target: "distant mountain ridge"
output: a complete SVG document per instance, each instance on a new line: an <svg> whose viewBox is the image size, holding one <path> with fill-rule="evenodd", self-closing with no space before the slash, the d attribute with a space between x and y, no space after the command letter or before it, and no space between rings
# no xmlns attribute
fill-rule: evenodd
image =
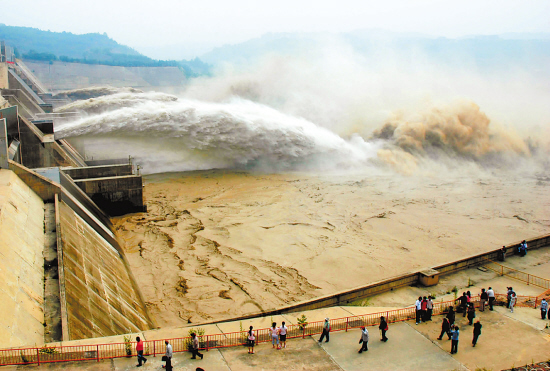
<svg viewBox="0 0 550 371"><path fill-rule="evenodd" d="M16 49L16 57L26 59L41 61L53 61L72 62L90 64L102 64L114 66L149 67L180 67L188 77L210 74L210 67L197 58L189 61L169 61L155 60L141 54L132 48L118 43L105 34L93 33L79 35L68 32L59 32L43 31L35 28L27 27L8 26L0 23L0 40L4 40L9 45Z"/></svg>
<svg viewBox="0 0 550 371"><path fill-rule="evenodd" d="M225 63L238 65L254 63L267 54L292 55L317 52L324 47L331 47L338 44L348 47L356 54L368 58L374 56L381 50L390 50L406 58L424 57L433 62L453 66L468 63L482 70L496 66L516 66L546 71L550 62L550 34L545 33L531 34L511 34L488 36L481 35L458 38L431 37L418 34L397 33L381 30L358 30L350 32L337 34L321 33L271 33L234 45L224 45L202 55L201 60L214 65Z"/></svg>
<svg viewBox="0 0 550 371"><path fill-rule="evenodd" d="M105 34L93 33L79 35L67 32L59 32L43 31L35 28L27 27L7 26L0 23L0 38L18 49L19 53L23 54L28 53L33 50L39 53L51 53L57 56L66 56L70 58L92 58L98 53L104 53L123 54L137 56L141 56L141 54L127 46L119 44Z"/></svg>

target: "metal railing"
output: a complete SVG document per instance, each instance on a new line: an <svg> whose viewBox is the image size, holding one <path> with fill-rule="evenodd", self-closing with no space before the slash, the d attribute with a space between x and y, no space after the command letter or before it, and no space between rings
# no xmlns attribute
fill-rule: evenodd
<svg viewBox="0 0 550 371"><path fill-rule="evenodd" d="M107 359L136 356L135 342L88 345L50 346L0 350L0 365L37 364L61 362L100 360ZM374 313L340 318L330 320L331 332L347 331L364 326L379 326L381 316L385 316L387 323L393 323L415 319L416 313L414 306L405 308ZM199 336L199 348L203 350L241 346L246 345L247 331L216 334ZM288 326L287 338L303 338L321 333L324 321L308 322L305 326L298 324ZM144 341L144 354L152 356L163 355L166 350L164 340L156 340ZM191 341L190 337L166 339L172 346L174 352L188 352ZM441 315L447 313L450 306L454 306L455 300L440 302L434 302L432 316ZM527 296L518 296L516 307L537 307L537 298ZM270 328L264 328L255 330L256 343L271 342ZM506 305L506 295L496 294L495 305ZM480 302L479 295L471 299L475 306L479 306Z"/></svg>
<svg viewBox="0 0 550 371"><path fill-rule="evenodd" d="M491 260L487 259L487 262L483 265L487 268L502 276L506 276L523 282L528 285L532 285L547 289L550 289L550 280L540 277L521 271L505 266Z"/></svg>

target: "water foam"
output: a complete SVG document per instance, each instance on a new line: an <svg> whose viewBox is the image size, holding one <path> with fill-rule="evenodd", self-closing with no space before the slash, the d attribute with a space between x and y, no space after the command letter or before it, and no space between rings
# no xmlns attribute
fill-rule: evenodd
<svg viewBox="0 0 550 371"><path fill-rule="evenodd" d="M110 157L133 155L146 172L175 171L216 168L254 167L270 171L312 169L323 170L366 165L371 158L377 157L378 144L366 142L356 135L347 140L330 131L304 119L287 115L267 106L236 98L228 103L208 103L194 100L182 99L176 101L166 100L144 100L136 97L137 102L129 100L126 94L103 97L107 106L120 108L88 116L56 128L57 137L68 138L83 149L88 156L108 153Z"/></svg>

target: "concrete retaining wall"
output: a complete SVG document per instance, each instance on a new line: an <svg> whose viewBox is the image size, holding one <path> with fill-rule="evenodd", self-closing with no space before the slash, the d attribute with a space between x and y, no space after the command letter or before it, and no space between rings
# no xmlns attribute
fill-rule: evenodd
<svg viewBox="0 0 550 371"><path fill-rule="evenodd" d="M74 180L75 184L79 186L102 210L112 216L122 215L128 213L144 211L143 199L142 176L127 175L129 176L110 177L86 179Z"/></svg>
<svg viewBox="0 0 550 371"><path fill-rule="evenodd" d="M96 166L73 168L63 168L62 170L74 180L93 178L110 177L119 176L123 176L132 175L133 173L132 164L124 164L122 165L114 165Z"/></svg>
<svg viewBox="0 0 550 371"><path fill-rule="evenodd" d="M3 62L5 63L0 63L0 89L5 89L9 88L8 79L8 68L7 63Z"/></svg>
<svg viewBox="0 0 550 371"><path fill-rule="evenodd" d="M154 86L183 86L186 80L184 73L176 67L127 67L100 65L94 65L75 63L55 62L52 64L45 62L25 61L27 66L49 90L57 91L64 90L69 90L93 86L106 85L117 87L127 87L146 88Z"/></svg>
<svg viewBox="0 0 550 371"><path fill-rule="evenodd" d="M33 344L40 345L44 343L44 260L43 256L44 236L44 203L15 173L9 170L0 170L0 314L0 347L12 347Z"/></svg>
<svg viewBox="0 0 550 371"><path fill-rule="evenodd" d="M62 319L65 317L64 340L71 340L115 335L149 329L151 325L139 294L135 289L132 279L118 250L95 231L63 201L59 201L55 208L58 219L58 258L60 266L60 275Z"/></svg>

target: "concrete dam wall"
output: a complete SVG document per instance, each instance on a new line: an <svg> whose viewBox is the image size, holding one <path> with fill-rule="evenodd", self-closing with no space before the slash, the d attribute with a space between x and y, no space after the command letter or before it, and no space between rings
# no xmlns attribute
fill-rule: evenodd
<svg viewBox="0 0 550 371"><path fill-rule="evenodd" d="M124 258L114 246L102 237L63 201L56 201L57 222L59 226L58 237L58 252L60 273L62 317L64 332L64 339L80 339L107 336L130 332L136 332L149 327L147 315L133 284L133 280L124 262Z"/></svg>
<svg viewBox="0 0 550 371"><path fill-rule="evenodd" d="M0 331L0 347L12 347L33 344L42 344L44 340L44 260L43 256L44 240L44 202L21 179L11 171L0 169L0 283Z"/></svg>
<svg viewBox="0 0 550 371"><path fill-rule="evenodd" d="M56 91L68 90L103 85L107 85L115 87L130 87L139 88L147 90L152 87L182 87L186 80L184 73L176 67L128 67L57 62L50 64L47 62L38 62L24 61L27 66L49 90Z"/></svg>

